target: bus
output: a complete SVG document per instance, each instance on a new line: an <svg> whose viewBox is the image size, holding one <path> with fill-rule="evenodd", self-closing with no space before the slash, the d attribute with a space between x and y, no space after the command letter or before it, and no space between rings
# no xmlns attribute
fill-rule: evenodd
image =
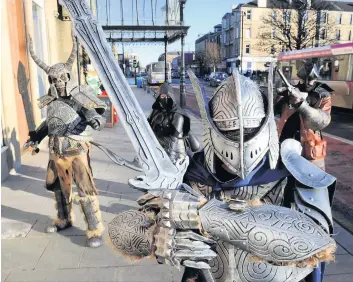
<svg viewBox="0 0 353 282"><path fill-rule="evenodd" d="M332 105L336 107L353 110L353 43L346 43L344 44L339 44L314 48L283 52L279 53L278 58L278 66L282 71L286 77L294 83L298 83L298 79L296 76L297 71L303 60L311 60L316 63L320 71L320 81L329 85L334 91L332 97Z"/></svg>
<svg viewBox="0 0 353 282"><path fill-rule="evenodd" d="M147 80L147 84L150 85L160 85L164 83L165 81L165 62L163 61L158 61L160 62L155 62L151 63L146 66ZM171 73L171 65L168 61L167 66L168 80L168 84L172 82Z"/></svg>

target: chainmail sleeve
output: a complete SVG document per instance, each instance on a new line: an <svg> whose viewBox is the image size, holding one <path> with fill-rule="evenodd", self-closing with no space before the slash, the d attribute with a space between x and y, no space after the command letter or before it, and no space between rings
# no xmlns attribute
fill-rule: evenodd
<svg viewBox="0 0 353 282"><path fill-rule="evenodd" d="M298 112L302 115L305 120L305 122L309 128L315 131L317 130L321 130L323 129L330 124L331 120L331 116L329 110L327 111L323 108L316 109L312 107L305 101L303 101L301 105L297 108ZM322 99L324 100L328 99L326 98L327 99Z"/></svg>

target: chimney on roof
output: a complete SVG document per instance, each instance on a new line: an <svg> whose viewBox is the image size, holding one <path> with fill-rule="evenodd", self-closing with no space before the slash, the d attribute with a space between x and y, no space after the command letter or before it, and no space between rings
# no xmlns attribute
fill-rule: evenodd
<svg viewBox="0 0 353 282"><path fill-rule="evenodd" d="M269 1L265 0L258 0L257 3L259 8L267 8L267 2Z"/></svg>

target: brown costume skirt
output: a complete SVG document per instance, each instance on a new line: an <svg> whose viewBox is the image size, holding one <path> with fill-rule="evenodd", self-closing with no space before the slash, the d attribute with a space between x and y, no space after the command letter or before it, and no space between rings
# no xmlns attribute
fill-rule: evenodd
<svg viewBox="0 0 353 282"><path fill-rule="evenodd" d="M92 171L90 164L89 149L88 152L66 157L59 157L57 154L53 153L50 154L50 158L47 170L47 174L46 185L49 186L53 184L58 177L60 183L61 189L67 201L71 203L72 193L72 181L74 181L78 188L79 194L81 197L87 195L97 195L98 193L94 183Z"/></svg>

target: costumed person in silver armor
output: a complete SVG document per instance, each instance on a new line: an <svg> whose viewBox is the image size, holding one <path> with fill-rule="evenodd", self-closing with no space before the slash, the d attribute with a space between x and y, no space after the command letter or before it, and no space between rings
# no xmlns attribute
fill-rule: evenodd
<svg viewBox="0 0 353 282"><path fill-rule="evenodd" d="M299 142L289 139L284 141L280 151L273 111L273 99L272 86L270 82L268 99L262 95L256 84L249 79L235 73L218 87L209 104L203 88L199 85L195 74L189 72L200 108L205 131L204 136L204 150L193 155L184 178L185 183L175 190L151 191L137 200L141 207L140 211L127 211L119 214L108 226L109 235L115 247L129 255L140 257L154 255L160 263L167 263L177 267L186 266L182 281L230 281L243 282L258 281L289 282L306 281L315 282L322 281L324 262L332 260L335 249L335 243L331 236L333 228L330 205L332 201L335 178L316 167L301 156L301 147Z"/></svg>
<svg viewBox="0 0 353 282"><path fill-rule="evenodd" d="M173 162L185 158L188 151L195 152L199 149L200 146L198 141L191 131L190 126L190 119L187 113L177 105L173 98L172 90L168 84L164 83L158 90L158 95L155 102L152 106L152 111L148 118L149 123L158 140L166 152Z"/></svg>
<svg viewBox="0 0 353 282"><path fill-rule="evenodd" d="M330 124L331 118L331 93L334 91L328 85L317 81L320 77L318 67L314 63L307 61L303 61L298 69L297 75L299 79L299 83L294 88L282 87L278 90L278 95L275 107L275 114L280 114L280 119L278 123L278 130L280 137L280 142L288 138L293 138L301 142L303 149L303 156L314 164L324 170L325 166L324 160L326 155L326 142L323 138L321 130Z"/></svg>
<svg viewBox="0 0 353 282"><path fill-rule="evenodd" d="M26 142L27 146L35 146L41 142L45 136L49 136L49 162L47 170L46 189L54 192L55 205L57 210L57 216L52 224L45 230L50 233L59 231L71 227L73 223L73 214L72 205L73 201L72 190L72 180L76 183L79 191L77 199L79 203L87 225L86 233L89 247L97 247L103 244L103 225L97 196L98 192L94 183L89 154L91 147L89 142L92 138L92 131L102 129L105 120L102 116L107 106L95 96L92 88L87 85L74 87L71 71L76 54L76 42L73 36L73 46L71 54L66 63L58 63L52 66L48 66L35 55L31 38L29 36L29 51L36 64L47 73L50 85L49 93L39 99L39 108L47 107L47 118L36 130L29 133L30 139Z"/></svg>

